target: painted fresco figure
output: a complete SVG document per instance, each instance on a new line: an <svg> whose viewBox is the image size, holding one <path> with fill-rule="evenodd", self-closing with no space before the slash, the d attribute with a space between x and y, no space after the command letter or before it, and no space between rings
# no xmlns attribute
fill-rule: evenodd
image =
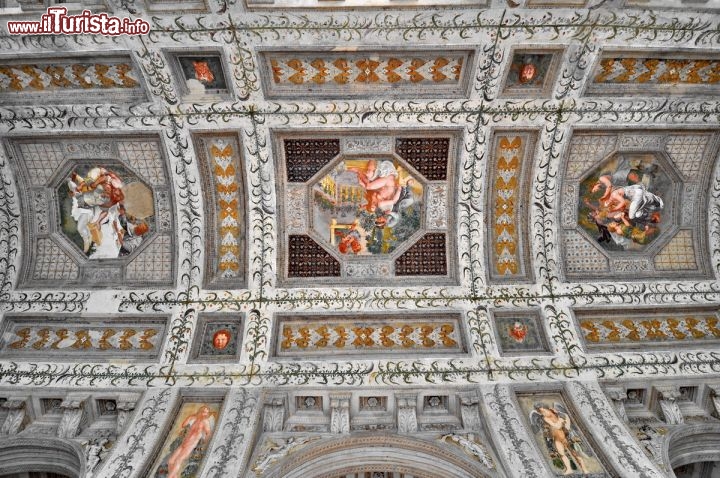
<svg viewBox="0 0 720 478"><path fill-rule="evenodd" d="M519 69L518 74L518 82L521 84L527 84L532 82L536 78L538 71L538 69L531 59L528 57Z"/></svg>
<svg viewBox="0 0 720 478"><path fill-rule="evenodd" d="M583 456L584 454L581 447L581 438L574 432L568 412L562 404L555 403L551 406L544 403L536 403L529 416L533 429L536 433L542 431L543 437L554 466L563 469L566 476L580 470L584 475L588 473ZM575 464L574 469L571 462Z"/></svg>
<svg viewBox="0 0 720 478"><path fill-rule="evenodd" d="M128 214L123 203L125 197L123 180L114 172L102 167L95 167L90 169L84 178L74 171L67 182L72 202L70 214L76 222L77 230L83 241L83 252L88 253L90 259L116 258L120 256L130 254L142 241L142 236L150 230L145 222L136 223ZM94 244L94 250L89 251Z"/></svg>
<svg viewBox="0 0 720 478"><path fill-rule="evenodd" d="M215 423L214 415L207 406L202 405L197 412L189 416L182 422L180 435L171 445L172 452L166 459L166 465L159 468L155 476L165 478L181 478L187 476L195 476L194 474L186 475L186 470L190 465L199 466L203 455L200 450L211 437L214 429Z"/></svg>
<svg viewBox="0 0 720 478"><path fill-rule="evenodd" d="M600 177L591 191L595 192L604 186L606 191L600 199L601 203L612 212L623 212L620 218L627 226L631 225L630 221L640 219L645 217L649 217L651 213L664 207L664 204L661 198L647 190L642 183L619 187L613 186L609 176L605 175Z"/></svg>
<svg viewBox="0 0 720 478"><path fill-rule="evenodd" d="M214 334L212 342L213 346L216 350L221 350L225 349L228 345L231 339L231 334L229 330L225 329L221 329Z"/></svg>
<svg viewBox="0 0 720 478"><path fill-rule="evenodd" d="M378 161L369 159L364 168L351 167L346 170L356 173L359 185L365 190L365 203L362 209L374 216L372 228L370 235L374 244L384 244L391 230L400 223L403 211L411 206L415 201L412 189L415 181L410 177L401 185L400 173L393 162L389 160ZM361 242L357 231L351 231L342 238L339 247L341 253L358 253Z"/></svg>
<svg viewBox="0 0 720 478"><path fill-rule="evenodd" d="M515 321L511 327L509 328L508 333L517 343L523 343L526 337L528 329L527 325L523 324L519 321Z"/></svg>
<svg viewBox="0 0 720 478"><path fill-rule="evenodd" d="M350 168L348 169L356 173L360 184L366 191L366 211L373 212L378 208L384 211L391 211L401 194L401 188L399 184L399 174L393 163L387 160L383 160L378 165L376 160L369 160L364 171L356 168Z"/></svg>
<svg viewBox="0 0 720 478"><path fill-rule="evenodd" d="M360 233L353 227L349 232L343 236L338 245L338 250L343 254L351 253L358 254L362 250Z"/></svg>
<svg viewBox="0 0 720 478"><path fill-rule="evenodd" d="M626 249L633 243L643 245L648 243L659 234L660 212L664 206L663 199L649 191L658 165L642 166L638 164L633 165L627 158L621 157L613 173L602 174L592 186L589 192L594 193L602 192L597 204L593 204L586 196L583 203L589 208L588 219L595 224L600 234L597 238L598 243L612 242Z"/></svg>

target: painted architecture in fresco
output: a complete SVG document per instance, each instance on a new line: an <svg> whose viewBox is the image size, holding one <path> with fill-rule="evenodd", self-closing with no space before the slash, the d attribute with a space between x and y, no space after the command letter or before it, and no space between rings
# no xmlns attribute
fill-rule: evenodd
<svg viewBox="0 0 720 478"><path fill-rule="evenodd" d="M312 188L313 218L313 229L342 254L359 255L388 254L392 252L421 228L423 206L423 184L391 156L369 159L344 159Z"/></svg>
<svg viewBox="0 0 720 478"><path fill-rule="evenodd" d="M720 17L716 0L126 0L118 1L0 0L0 475L4 478L711 478L720 476ZM77 14L80 9L148 20L152 31L144 36L11 35L7 22L40 18L50 4Z"/></svg>

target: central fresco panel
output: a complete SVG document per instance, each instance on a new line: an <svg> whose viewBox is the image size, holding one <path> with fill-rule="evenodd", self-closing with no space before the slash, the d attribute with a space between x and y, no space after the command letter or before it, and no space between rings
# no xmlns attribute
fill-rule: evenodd
<svg viewBox="0 0 720 478"><path fill-rule="evenodd" d="M286 231L283 241L286 253L281 259L285 284L298 285L310 279L337 283L338 279L327 281L328 277L339 278L343 283L367 283L367 279L378 278L385 284L402 275L407 283L423 283L433 276L433 283L451 283L454 276L453 260L454 240L448 231L452 229L453 167L457 138L455 133L372 134L367 132L342 135L333 132L320 135L277 134L275 143L282 155L279 174L285 181L278 184Z"/></svg>
<svg viewBox="0 0 720 478"><path fill-rule="evenodd" d="M311 220L314 231L332 248L343 254L368 255L390 254L420 230L423 207L423 185L399 159L389 156L376 158L358 158L346 157L334 164L331 170L312 186L312 215Z"/></svg>
<svg viewBox="0 0 720 478"><path fill-rule="evenodd" d="M593 171L580 183L579 198L578 222L587 233L592 235L597 234L596 240L605 250L636 251L644 251L661 236L668 236L676 221L673 213L675 208L674 199L678 192L679 182L666 168L656 154L631 153L623 154L618 153Z"/></svg>

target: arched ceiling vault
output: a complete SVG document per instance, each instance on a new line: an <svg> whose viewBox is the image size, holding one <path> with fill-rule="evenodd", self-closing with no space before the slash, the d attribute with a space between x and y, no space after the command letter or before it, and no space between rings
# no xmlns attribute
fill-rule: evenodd
<svg viewBox="0 0 720 478"><path fill-rule="evenodd" d="M0 435L40 433L41 429L95 447L86 472L147 474L161 466L163 437L179 430L173 416L202 412L192 404L205 403L219 430L202 465L203 476L226 476L235 466L260 475L300 448L289 433L340 433L375 430L436 433L453 454L471 453L482 475L542 476L566 465L548 461L532 430L541 402L581 416L578 433L587 443L589 476L609 476L626 466L639 476L660 476L669 470L660 448L644 449L631 439L638 429L617 429L624 419L656 417L670 427L702 412L713 420L719 357L720 171L718 16L713 0L701 4L666 1L513 2L383 2L324 1L136 0L62 5L73 15L88 10L148 22L150 32L137 35L13 35L5 21L38 21L48 5L0 0L0 393ZM481 441L497 461L481 462ZM110 449L125 429L128 439Z"/></svg>

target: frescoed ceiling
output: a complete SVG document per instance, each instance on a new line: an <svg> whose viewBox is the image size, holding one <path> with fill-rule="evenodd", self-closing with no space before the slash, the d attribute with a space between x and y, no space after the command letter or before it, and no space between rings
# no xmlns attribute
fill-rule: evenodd
<svg viewBox="0 0 720 478"><path fill-rule="evenodd" d="M720 385L720 161L720 6L707 2L558 1L412 2L181 0L111 0L105 4L63 3L72 14L86 9L148 20L151 32L144 35L10 35L4 20L38 20L47 5L0 0L0 466L3 435L23 439L44 433L72 441L84 457L65 471L88 476L162 476L183 418L213 415L214 439L198 452L197 476L357 476L436 476L419 462L388 469L352 461L321 473L311 464L321 456L369 446L440 455L457 476L671 476L695 465L667 449L691 434L687 426L716 427ZM548 455L540 430L551 408L573 418L586 456ZM293 468L301 458L309 468Z"/></svg>

